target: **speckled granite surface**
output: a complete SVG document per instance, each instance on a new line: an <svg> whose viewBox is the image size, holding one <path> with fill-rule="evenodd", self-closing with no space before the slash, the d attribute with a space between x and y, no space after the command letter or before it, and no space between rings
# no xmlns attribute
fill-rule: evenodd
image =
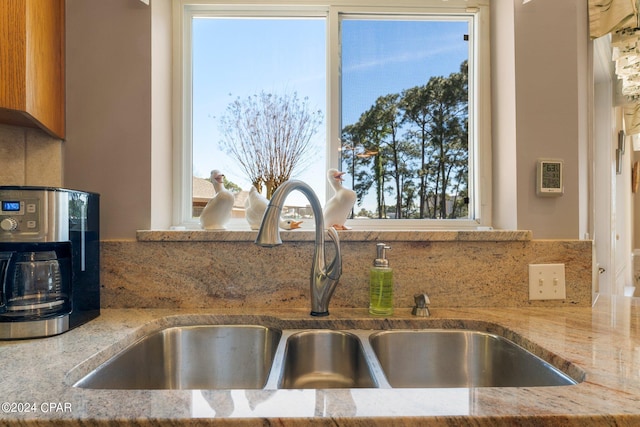
<svg viewBox="0 0 640 427"><path fill-rule="evenodd" d="M310 318L304 309L253 310L250 314L239 309L221 310L105 309L99 318L75 330L49 339L0 343L0 398L2 405L0 425L43 425L48 423L92 426L129 424L143 426L169 425L277 426L514 426L632 426L640 424L640 300L631 298L609 299L600 298L595 307L521 308L436 308L429 319L410 317L408 309L400 309L389 319L373 319L362 309L334 309L330 317L319 319ZM438 327L479 329L507 335L556 363L564 360L584 370L587 378L579 385L560 387L447 389L205 390L169 390L159 391L74 389L71 384L91 368L145 334L171 325L184 324L225 324L238 322L263 323L275 327L320 327L376 329Z"/></svg>
<svg viewBox="0 0 640 427"><path fill-rule="evenodd" d="M391 241L523 241L532 240L532 232L525 230L489 230L483 231L469 230L465 231L455 230L431 230L427 231L405 230L381 231L349 230L339 232L340 241L355 241L366 242L386 240ZM136 233L138 241L194 241L255 242L257 231L241 230L189 230L179 231L171 230L167 231L161 230L141 230ZM280 230L282 241L312 241L314 237L314 230L305 228L292 231Z"/></svg>
<svg viewBox="0 0 640 427"><path fill-rule="evenodd" d="M402 232L340 232L343 261L343 274L331 302L331 307L358 308L368 307L368 286L369 270L375 257L375 243L381 241L392 245L388 257L394 272L395 307L412 307L414 294L427 292L434 307L590 306L592 302L592 241L568 240L531 240L531 233L526 231L460 232L456 231ZM175 232L150 231L138 233L142 241L102 241L102 306L106 308L239 308L244 306L261 307L301 308L309 305L309 275L313 250L312 237L305 231L282 232L284 244L275 248L261 248L253 243L257 232L215 232L197 231ZM566 268L567 300L529 301L528 265L534 263L564 263ZM223 241L230 233L237 241Z"/></svg>

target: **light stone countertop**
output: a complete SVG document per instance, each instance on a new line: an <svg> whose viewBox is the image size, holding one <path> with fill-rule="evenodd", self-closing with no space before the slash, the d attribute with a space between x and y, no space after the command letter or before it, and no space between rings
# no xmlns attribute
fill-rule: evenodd
<svg viewBox="0 0 640 427"><path fill-rule="evenodd" d="M104 309L99 318L60 336L37 340L0 342L0 425L98 425L130 424L140 426L181 425L376 426L424 426L513 426L640 426L640 298L601 298L594 307L533 308L433 309L431 318L417 319L404 308L388 319L372 318L364 309L334 309L327 318L311 318L306 310L289 309L243 313L239 310ZM99 363L145 334L173 325L255 323L284 328L387 329L392 328L462 328L488 331L511 339L575 374L584 371L586 380L575 386L516 388L258 390L95 390L75 388L71 385Z"/></svg>
<svg viewBox="0 0 640 427"><path fill-rule="evenodd" d="M396 241L439 242L490 241L532 241L532 232L528 230L435 230L397 229L391 228L385 231L357 230L338 231L340 242ZM197 241L246 242L255 242L257 231L243 229L248 227L244 223L244 227L226 230L143 230L136 231L136 239L141 242L174 241L190 242ZM280 230L281 240L286 241L313 241L315 237L314 228L306 224L301 229L290 231Z"/></svg>

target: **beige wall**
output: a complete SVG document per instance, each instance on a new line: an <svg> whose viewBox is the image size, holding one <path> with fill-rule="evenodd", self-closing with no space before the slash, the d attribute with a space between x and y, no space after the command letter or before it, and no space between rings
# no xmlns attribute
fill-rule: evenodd
<svg viewBox="0 0 640 427"><path fill-rule="evenodd" d="M138 0L66 0L67 54L67 134L64 153L65 159L64 181L65 185L101 193L101 234L105 239L135 238L135 230L150 227L151 193L151 8Z"/></svg>
<svg viewBox="0 0 640 427"><path fill-rule="evenodd" d="M538 0L524 4L520 1L515 1L516 138L517 143L516 160L518 189L517 208L517 228L533 230L535 238L581 238L587 230L580 215L586 215L586 203L579 197L587 183L582 172L588 165L580 155L587 150L586 94L592 89L586 84L589 59L587 55L588 34L587 29L587 2L580 0ZM538 197L535 193L536 162L537 158L558 158L564 160L565 193L560 197Z"/></svg>

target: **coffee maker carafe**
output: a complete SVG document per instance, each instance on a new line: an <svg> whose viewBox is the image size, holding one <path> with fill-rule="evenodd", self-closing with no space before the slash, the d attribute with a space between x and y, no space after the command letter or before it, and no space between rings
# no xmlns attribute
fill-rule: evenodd
<svg viewBox="0 0 640 427"><path fill-rule="evenodd" d="M46 247L29 245L25 247L23 251L17 251L13 253L7 265L7 271L6 275L9 279L4 286L5 300L5 311L4 316L15 318L37 318L47 314L54 314L71 312L70 250L68 245L50 246Z"/></svg>
<svg viewBox="0 0 640 427"><path fill-rule="evenodd" d="M99 198L98 194L56 188L40 187L0 187L0 339L34 338L60 334L99 315Z"/></svg>

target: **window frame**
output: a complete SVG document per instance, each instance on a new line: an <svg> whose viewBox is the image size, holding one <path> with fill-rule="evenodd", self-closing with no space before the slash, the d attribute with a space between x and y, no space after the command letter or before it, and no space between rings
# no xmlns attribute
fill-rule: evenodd
<svg viewBox="0 0 640 427"><path fill-rule="evenodd" d="M339 168L338 150L341 132L340 89L340 52L339 37L341 16L384 16L404 17L432 15L443 16L468 17L471 37L469 53L469 90L470 94L469 113L469 189L474 195L470 209L474 214L474 218L456 219L383 219L349 220L348 225L356 230L386 230L447 229L451 230L484 229L491 226L491 81L489 49L489 3L485 0L397 0L393 7L389 7L384 0L280 0L275 4L265 0L248 0L237 6L228 0L173 0L173 7L173 142L173 225L199 229L197 218L192 218L192 135L191 131L192 95L191 19L196 16L323 17L327 19L327 93L326 132L329 143L326 148L327 167ZM229 229L245 229L246 221L230 225Z"/></svg>

